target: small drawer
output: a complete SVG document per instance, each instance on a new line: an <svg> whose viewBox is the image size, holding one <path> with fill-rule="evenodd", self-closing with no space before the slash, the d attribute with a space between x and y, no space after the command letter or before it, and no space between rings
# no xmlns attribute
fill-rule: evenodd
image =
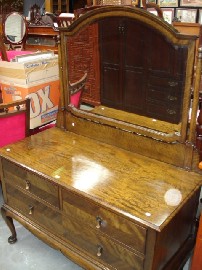
<svg viewBox="0 0 202 270"><path fill-rule="evenodd" d="M148 85L149 89L151 86L154 87L158 87L162 92L166 91L164 89L166 88L175 89L175 92L176 90L178 95L180 89L181 89L182 82L179 79L168 76L167 77L163 77L156 75L151 75L149 76Z"/></svg>
<svg viewBox="0 0 202 270"><path fill-rule="evenodd" d="M171 106L171 104L166 105L168 104L161 103L157 104L152 102L147 102L147 111L151 116L160 120L168 121L172 123L178 123L181 121L180 106Z"/></svg>
<svg viewBox="0 0 202 270"><path fill-rule="evenodd" d="M13 186L8 183L6 184L7 196L7 204L19 212L23 215L27 217L31 220L37 223L43 227L59 235L63 235L62 219L62 215L57 211L55 211L42 203L28 196Z"/></svg>
<svg viewBox="0 0 202 270"><path fill-rule="evenodd" d="M152 87L148 89L147 94L147 100L149 100L159 102L164 102L177 105L179 104L180 100L178 96L176 96L176 94L171 91L168 90L170 89L164 89L165 91L163 92L158 89L152 88Z"/></svg>
<svg viewBox="0 0 202 270"><path fill-rule="evenodd" d="M86 199L69 191L62 189L63 203L63 212L72 217L80 223L90 226L91 228L106 234L109 236L119 240L119 241L132 248L144 254L145 252L145 243L146 239L147 229L136 224L98 205L93 203Z"/></svg>
<svg viewBox="0 0 202 270"><path fill-rule="evenodd" d="M89 254L89 256L94 257L98 261L103 264L107 266L107 268L102 268L107 270L110 265L114 269L129 270L143 270L144 262L144 255L134 253L121 245L116 241L114 241L102 235L97 231L93 229L89 229L85 227L85 225L81 223L77 223L73 218L67 218L63 220L63 224L65 233L64 234L64 238L69 241L73 244Z"/></svg>
<svg viewBox="0 0 202 270"><path fill-rule="evenodd" d="M44 200L48 203L56 207L59 207L59 202L58 187L52 183L51 183L42 177L28 171L19 166L16 165L11 162L4 159L3 160L3 166L4 170L3 172L5 180L5 182L7 182L15 186L17 186L24 189L38 197Z"/></svg>

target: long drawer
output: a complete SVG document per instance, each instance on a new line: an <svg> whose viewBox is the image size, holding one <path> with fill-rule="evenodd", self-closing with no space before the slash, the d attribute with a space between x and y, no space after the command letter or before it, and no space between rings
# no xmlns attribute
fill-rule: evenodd
<svg viewBox="0 0 202 270"><path fill-rule="evenodd" d="M3 159L2 161L3 165L3 171L5 182L6 182L24 189L38 197L44 200L48 203L56 207L59 207L59 203L58 186L48 181L42 177L30 172L29 172L25 169L19 166L18 166L7 160Z"/></svg>
<svg viewBox="0 0 202 270"><path fill-rule="evenodd" d="M89 256L93 257L101 263L107 265L110 269L133 270L143 270L144 264L144 255L136 254L109 238L105 236L99 232L93 229L88 229L82 222L78 223L73 218L69 218L63 219L63 225L65 233L64 232L64 237L69 241L80 248L84 251L88 253Z"/></svg>
<svg viewBox="0 0 202 270"><path fill-rule="evenodd" d="M65 216L37 200L31 197L9 183L6 183L7 197L7 204L32 221L43 227L47 230L73 244L77 248L82 250L92 257L98 260L108 268L110 269L133 270L143 270L144 260L144 256L140 254L135 253L119 244L118 241L114 241L94 229L85 228L85 224L82 223L82 219L80 222L75 221L74 218Z"/></svg>
<svg viewBox="0 0 202 270"><path fill-rule="evenodd" d="M60 236L62 236L64 232L63 233L62 220L62 214L57 211L55 211L46 205L31 197L8 183L6 184L7 196L7 204L14 209L31 220L37 223L41 226L47 229Z"/></svg>
<svg viewBox="0 0 202 270"><path fill-rule="evenodd" d="M63 203L63 209L64 213L78 221L83 223L83 226L87 225L96 230L106 234L109 236L119 240L119 241L132 248L144 254L145 254L145 245L146 239L147 229L136 224L104 208L99 206L98 204L92 203L88 200L67 190L63 189L62 191Z"/></svg>

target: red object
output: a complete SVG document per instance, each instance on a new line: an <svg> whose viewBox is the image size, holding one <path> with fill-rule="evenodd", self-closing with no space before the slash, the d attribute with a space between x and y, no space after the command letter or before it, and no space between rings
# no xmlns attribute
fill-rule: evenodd
<svg viewBox="0 0 202 270"><path fill-rule="evenodd" d="M26 116L25 112L21 114L8 116L4 118L0 118L0 147L2 147L8 145L8 144L16 142L26 137L25 132L27 131L25 130L26 124Z"/></svg>
<svg viewBox="0 0 202 270"><path fill-rule="evenodd" d="M82 92L81 90L76 93L72 95L71 94L70 101L70 102L74 107L78 108L80 104L80 100Z"/></svg>
<svg viewBox="0 0 202 270"><path fill-rule="evenodd" d="M14 57L15 59L15 57L20 55L33 54L33 52L29 51L18 51L14 50L12 51L6 51L9 63ZM1 57L1 53L0 51L0 55Z"/></svg>

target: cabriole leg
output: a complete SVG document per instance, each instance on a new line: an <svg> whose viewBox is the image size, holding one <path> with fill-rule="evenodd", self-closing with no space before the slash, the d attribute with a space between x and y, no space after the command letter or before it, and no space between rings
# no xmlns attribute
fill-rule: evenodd
<svg viewBox="0 0 202 270"><path fill-rule="evenodd" d="M17 241L17 237L15 227L13 221L14 220L10 217L6 215L6 212L4 208L2 206L1 211L2 216L10 230L12 235L8 238L8 242L11 244L13 244Z"/></svg>

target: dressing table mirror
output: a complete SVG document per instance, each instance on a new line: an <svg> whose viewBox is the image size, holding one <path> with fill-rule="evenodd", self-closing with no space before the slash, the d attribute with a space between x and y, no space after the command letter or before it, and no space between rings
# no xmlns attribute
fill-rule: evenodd
<svg viewBox="0 0 202 270"><path fill-rule="evenodd" d="M100 141L106 141L128 150L132 150L150 157L154 157L165 162L176 164L185 168L191 168L195 142L196 122L196 116L198 103L197 94L199 90L195 89L194 101L191 100L191 89L195 44L196 37L181 35L172 27L159 18L144 10L126 7L123 13L119 13L120 7L114 7L107 13L107 7L102 6L100 10L100 16L98 16L96 9L83 15L67 28L60 28L61 38L61 54L62 103L68 112L67 120L62 124L67 128L76 132L82 132L82 123L91 126L98 122L102 126L108 126L112 137L108 139L102 131L99 136ZM86 92L97 95L93 108L89 110L80 110L68 105L69 99L69 93L68 88L69 82L78 80L87 72ZM119 130L120 136L127 136L131 144L126 144L122 139L113 141L114 129ZM71 122L76 119L80 124L79 129L72 127ZM92 136L90 129L84 131L85 135ZM195 105L190 111L191 103ZM172 161L170 157L171 152L173 156ZM106 12L102 19L102 13ZM85 104L89 101L84 99ZM151 30L151 19L153 24ZM186 151L191 154L186 155Z"/></svg>
<svg viewBox="0 0 202 270"><path fill-rule="evenodd" d="M3 22L3 30L5 41L9 44L11 48L23 47L26 38L27 32L27 26L25 18L19 13L17 12L11 12L6 16L4 21Z"/></svg>

